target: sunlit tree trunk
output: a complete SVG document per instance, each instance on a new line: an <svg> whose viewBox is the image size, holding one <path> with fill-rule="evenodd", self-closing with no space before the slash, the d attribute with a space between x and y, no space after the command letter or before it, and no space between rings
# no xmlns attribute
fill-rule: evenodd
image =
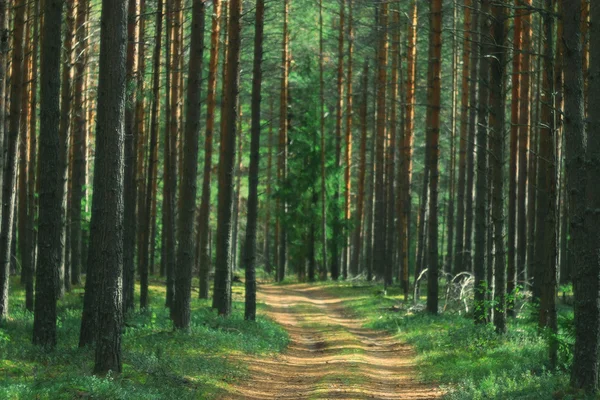
<svg viewBox="0 0 600 400"><path fill-rule="evenodd" d="M380 2L378 6L379 14L379 18L378 25L379 29L378 36L377 85L377 122L376 126L377 136L376 142L375 173L375 203L374 226L374 248L373 252L375 272L378 277L383 277L386 264L389 261L386 252L386 203L385 172L385 145L387 118L386 110L387 106L387 100L388 32L388 16L389 4L386 2Z"/></svg>
<svg viewBox="0 0 600 400"><path fill-rule="evenodd" d="M347 0L348 13L347 46L347 53L348 61L346 79L347 90L346 93L347 98L346 109L346 124L345 147L345 158L346 162L344 171L345 187L344 220L347 225L351 217L351 179L352 157L352 134L354 113L353 108L353 64L354 42L353 9L353 0ZM347 232L344 253L342 271L345 280L349 276L350 253L350 236Z"/></svg>
<svg viewBox="0 0 600 400"><path fill-rule="evenodd" d="M321 280L327 279L327 264L328 260L327 255L327 201L326 178L326 151L325 128L325 118L324 65L323 10L323 0L319 0L319 60L320 82L320 127L321 149L321 236L322 259L319 276Z"/></svg>
<svg viewBox="0 0 600 400"><path fill-rule="evenodd" d="M209 268L208 237L210 213L211 187L211 180L213 148L213 142L215 119L217 72L219 52L219 41L221 21L221 4L220 0L213 1L211 33L211 42L209 66L207 96L207 116L204 147L204 164L201 203L198 218L198 230L199 240L197 245L199 256L197 261L200 274L200 286L199 297L203 299L207 299L209 295Z"/></svg>

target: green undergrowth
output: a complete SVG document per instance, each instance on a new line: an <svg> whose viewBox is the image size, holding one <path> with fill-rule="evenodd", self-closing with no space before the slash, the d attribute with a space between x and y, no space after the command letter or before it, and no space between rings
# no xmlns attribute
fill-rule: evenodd
<svg viewBox="0 0 600 400"><path fill-rule="evenodd" d="M282 328L267 318L259 317L257 323L249 323L243 320L242 288L240 284L234 285L234 314L227 319L220 317L211 309L209 300L198 300L196 291L192 304L192 327L190 333L174 332L168 312L164 307L164 287L154 281L150 289L151 305L147 311L130 313L123 334L123 374L98 377L91 375L94 355L93 349L77 347L81 316L83 288L76 288L59 302L58 345L54 351L48 352L31 344L33 315L24 309L24 293L17 281L13 281L11 286L10 307L10 319L0 329L0 399L71 399L78 398L111 399L202 399L218 397L227 391L232 383L246 376L248 370L242 359L247 355L262 355L279 352L287 346L288 336Z"/></svg>
<svg viewBox="0 0 600 400"><path fill-rule="evenodd" d="M569 325L572 320L572 310L563 306L560 311L561 331L558 338L560 345L560 366L556 369L550 369L548 359L548 335L538 332L533 311L524 309L518 317L509 319L509 328L506 335L497 335L492 325L475 325L469 315L447 314L431 316L403 301L404 297L397 288L390 289L384 294L381 286L357 282L335 284L327 288L328 293L342 299L349 312L366 320L366 327L389 331L397 334L399 339L412 345L417 353L417 368L421 379L425 382L437 382L446 392L445 398L458 400L467 399L585 399L582 395L570 391L568 369L572 342Z"/></svg>

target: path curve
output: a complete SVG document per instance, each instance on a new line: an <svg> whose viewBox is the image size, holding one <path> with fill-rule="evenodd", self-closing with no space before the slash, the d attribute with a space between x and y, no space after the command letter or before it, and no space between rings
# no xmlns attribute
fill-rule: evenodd
<svg viewBox="0 0 600 400"><path fill-rule="evenodd" d="M443 394L438 388L420 383L416 378L414 353L410 347L397 341L388 333L362 328L363 322L345 312L342 301L331 296L318 286L298 285L285 286L265 285L259 289L259 300L267 304L267 314L286 329L291 337L289 347L279 356L247 359L252 377L235 388L235 393L226 397L232 399L378 399L437 399Z"/></svg>

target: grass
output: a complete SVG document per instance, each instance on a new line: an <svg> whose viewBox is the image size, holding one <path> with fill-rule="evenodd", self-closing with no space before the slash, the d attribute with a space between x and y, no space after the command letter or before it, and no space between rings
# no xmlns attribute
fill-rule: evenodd
<svg viewBox="0 0 600 400"><path fill-rule="evenodd" d="M24 292L15 280L11 282L10 319L0 329L0 399L68 399L79 398L112 399L214 399L229 390L232 384L247 375L247 368L242 359L248 355L263 355L280 352L288 343L288 335L279 325L261 316L255 324L243 321L243 287L239 284L234 285L234 312L230 318L221 318L211 309L209 300L192 299L192 327L190 333L175 332L164 305L164 287L154 281L150 287L151 307L143 312L137 311L128 316L123 335L123 374L104 377L97 377L91 374L94 356L93 349L77 347L80 324L83 288L76 288L59 302L58 346L52 353L31 345L33 315L24 309Z"/></svg>
<svg viewBox="0 0 600 400"><path fill-rule="evenodd" d="M548 363L548 342L545 334L539 332L531 311L526 310L517 318L510 320L507 335L498 336L491 325L476 326L470 317L453 314L443 314L435 317L422 312L414 312L410 304L405 304L398 288L390 288L384 296L381 287L362 283L340 283L327 287L329 293L344 300L344 305L358 317L366 318L366 327L394 332L399 339L412 345L417 352L417 366L420 379L427 382L437 382L447 391L446 398L459 400L466 399L584 399L583 395L572 392L569 386L568 368L570 361L570 337L564 333L558 338L561 343L561 367L551 370ZM562 319L568 321L572 318L572 310L562 306L560 313Z"/></svg>

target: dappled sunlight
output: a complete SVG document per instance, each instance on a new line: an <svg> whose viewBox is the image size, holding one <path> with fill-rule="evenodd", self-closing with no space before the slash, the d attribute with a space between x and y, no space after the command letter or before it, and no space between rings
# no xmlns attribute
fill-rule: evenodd
<svg viewBox="0 0 600 400"><path fill-rule="evenodd" d="M272 357L244 356L243 361L248 363L252 377L234 388L226 398L265 399L332 398L431 399L440 397L443 393L430 385L423 384L416 380L415 357L412 349L394 339L389 333L375 331L363 328L364 320L349 315L344 308L344 301L364 299L365 295L342 299L328 294L322 287L303 285L265 285L260 288L259 299L267 305L266 314L287 329L290 336L290 344L283 354Z"/></svg>

